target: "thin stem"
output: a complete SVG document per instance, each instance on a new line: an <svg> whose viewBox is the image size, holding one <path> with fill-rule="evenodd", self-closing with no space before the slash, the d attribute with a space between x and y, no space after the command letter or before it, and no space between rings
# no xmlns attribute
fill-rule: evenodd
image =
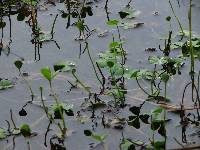
<svg viewBox="0 0 200 150"><path fill-rule="evenodd" d="M56 21L58 16L58 13L55 17L54 22L53 20L53 24L51 30L51 35L52 35L51 39L53 39L54 30Z"/></svg>
<svg viewBox="0 0 200 150"><path fill-rule="evenodd" d="M171 2L171 0L169 0L169 2L172 12L178 23L183 36L185 35L184 31L179 19L174 10L173 6Z"/></svg>
<svg viewBox="0 0 200 150"><path fill-rule="evenodd" d="M63 129L61 130L62 132L62 136L64 139L65 135L67 129L64 116L61 109L58 98L56 96L54 93L52 86L51 80L50 82L49 80L50 90L54 99L59 110L59 111L63 125ZM59 124L58 125L59 127Z"/></svg>
<svg viewBox="0 0 200 150"><path fill-rule="evenodd" d="M87 41L86 43L86 47L88 54L89 58L91 62L96 76L101 85L103 84L98 75L96 70L94 62L91 56L90 52Z"/></svg>
<svg viewBox="0 0 200 150"><path fill-rule="evenodd" d="M87 87L82 83L83 82L79 80L74 71L72 71L72 74L73 76L80 85L89 93L91 93L91 92L88 87Z"/></svg>

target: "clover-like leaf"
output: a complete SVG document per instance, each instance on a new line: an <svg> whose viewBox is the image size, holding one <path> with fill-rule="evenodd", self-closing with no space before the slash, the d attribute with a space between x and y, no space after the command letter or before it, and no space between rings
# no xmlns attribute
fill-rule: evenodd
<svg viewBox="0 0 200 150"><path fill-rule="evenodd" d="M140 110L141 108L136 106L132 106L134 107L129 108L129 112L130 111L137 116L140 114Z"/></svg>
<svg viewBox="0 0 200 150"><path fill-rule="evenodd" d="M150 116L147 114L143 114L138 117L142 120L143 123L148 124L149 124L148 120Z"/></svg>
<svg viewBox="0 0 200 150"><path fill-rule="evenodd" d="M135 127L137 129L141 128L140 127L140 122L139 117L136 117L134 120L130 121L128 121L128 125L131 126Z"/></svg>

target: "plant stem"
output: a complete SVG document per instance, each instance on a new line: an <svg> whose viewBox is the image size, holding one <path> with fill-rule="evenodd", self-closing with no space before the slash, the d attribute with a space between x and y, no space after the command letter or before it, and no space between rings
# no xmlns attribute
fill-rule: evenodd
<svg viewBox="0 0 200 150"><path fill-rule="evenodd" d="M78 78L75 73L75 72L72 71L72 74L73 76L80 85L89 93L90 93L92 92L88 89L89 88L85 86Z"/></svg>
<svg viewBox="0 0 200 150"><path fill-rule="evenodd" d="M62 136L64 139L65 135L67 129L66 126L65 119L60 106L59 101L54 92L52 86L52 82L50 81L49 80L50 90L55 101L57 106L58 107L62 122L63 126L63 129L61 130L62 132Z"/></svg>
<svg viewBox="0 0 200 150"><path fill-rule="evenodd" d="M192 42L192 2L191 4L192 0L190 0L190 5L188 14L189 26L189 42L190 48L191 62L191 72L193 75L194 72L194 68L195 64L194 60L195 62L194 56L194 52Z"/></svg>

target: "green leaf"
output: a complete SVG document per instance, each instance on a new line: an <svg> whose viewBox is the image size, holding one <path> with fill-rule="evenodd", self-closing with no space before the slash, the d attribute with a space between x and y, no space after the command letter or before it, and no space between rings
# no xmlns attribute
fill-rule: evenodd
<svg viewBox="0 0 200 150"><path fill-rule="evenodd" d="M84 26L84 22L83 21L79 21L76 23L76 27L81 31L84 31L85 27Z"/></svg>
<svg viewBox="0 0 200 150"><path fill-rule="evenodd" d="M161 80L166 83L167 83L170 77L167 73L163 73L161 76Z"/></svg>
<svg viewBox="0 0 200 150"><path fill-rule="evenodd" d="M24 124L20 126L20 133L25 137L27 137L31 135L31 130L28 124Z"/></svg>
<svg viewBox="0 0 200 150"><path fill-rule="evenodd" d="M41 69L41 74L49 81L53 80L52 79L52 73L49 67L46 67Z"/></svg>
<svg viewBox="0 0 200 150"><path fill-rule="evenodd" d="M73 110L72 112L73 104L60 103L59 105L55 104L51 105L51 109L53 110L54 114L54 118L57 119L62 119L61 116L60 111L61 109L62 114L64 110L68 116L73 116Z"/></svg>
<svg viewBox="0 0 200 150"><path fill-rule="evenodd" d="M6 131L2 128L0 128L0 139L2 139L6 138L7 134L6 136Z"/></svg>
<svg viewBox="0 0 200 150"><path fill-rule="evenodd" d="M140 70L133 69L135 70L127 70L129 71L125 72L124 77L128 79L135 78L136 78L139 71Z"/></svg>
<svg viewBox="0 0 200 150"><path fill-rule="evenodd" d="M60 62L54 65L54 70L56 71L60 70L64 72L66 72L70 71L77 66L76 65L74 62L70 61L62 61L64 62Z"/></svg>
<svg viewBox="0 0 200 150"><path fill-rule="evenodd" d="M135 150L135 146L134 146L133 142L127 139L124 139L120 145L121 150ZM131 146L132 149L130 149Z"/></svg>
<svg viewBox="0 0 200 150"><path fill-rule="evenodd" d="M0 82L0 90L3 90L8 88L12 88L14 85L12 81L4 79L3 78Z"/></svg>
<svg viewBox="0 0 200 150"><path fill-rule="evenodd" d="M108 61L107 64L109 68L112 68L114 66L114 62L112 61Z"/></svg>
<svg viewBox="0 0 200 150"><path fill-rule="evenodd" d="M153 145L155 149L156 150L164 150L165 148L165 141L155 141L153 144Z"/></svg>
<svg viewBox="0 0 200 150"><path fill-rule="evenodd" d="M107 23L107 25L113 26L118 25L119 21L117 20L109 20Z"/></svg>
<svg viewBox="0 0 200 150"><path fill-rule="evenodd" d="M157 108L153 110L152 110L151 114L158 114L156 113L160 114L163 110L163 109L159 107Z"/></svg>
<svg viewBox="0 0 200 150"><path fill-rule="evenodd" d="M35 39L36 39L40 42L47 42L51 40L52 36L50 32L48 32L40 31L40 32L39 36L36 36Z"/></svg>
<svg viewBox="0 0 200 150"><path fill-rule="evenodd" d="M177 49L182 47L184 43L182 42L175 42L171 44L170 47L172 49Z"/></svg>
<svg viewBox="0 0 200 150"><path fill-rule="evenodd" d="M167 63L167 58L166 57L162 57L160 58L156 56L150 56L148 59L149 63L152 64L161 65Z"/></svg>
<svg viewBox="0 0 200 150"><path fill-rule="evenodd" d="M36 6L37 2L37 0L20 0L24 3L30 5Z"/></svg>
<svg viewBox="0 0 200 150"><path fill-rule="evenodd" d="M111 42L109 45L110 50L111 48L115 48L120 46L124 43L123 42L113 41L115 42Z"/></svg>
<svg viewBox="0 0 200 150"><path fill-rule="evenodd" d="M108 135L105 134L101 135L93 133L92 133L91 137L96 140L100 142L102 142L106 139Z"/></svg>

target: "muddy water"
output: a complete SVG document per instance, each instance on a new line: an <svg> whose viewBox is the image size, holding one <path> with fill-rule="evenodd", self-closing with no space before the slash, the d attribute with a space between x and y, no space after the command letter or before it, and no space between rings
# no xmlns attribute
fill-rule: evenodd
<svg viewBox="0 0 200 150"><path fill-rule="evenodd" d="M92 67L87 54L83 54L79 57L80 46L85 44L75 40L79 33L77 29L73 26L66 30L67 19L64 19L59 16L55 25L55 33L54 38L60 46L59 50L53 41L44 44L39 53L35 54L34 45L31 44L31 29L24 21L20 22L16 20L16 16L11 17L12 30L11 35L12 42L10 46L11 53L8 57L2 53L0 57L0 77L16 80L16 87L6 90L0 92L0 108L1 112L0 119L0 127L6 127L5 120L9 120L9 110L12 109L15 114L14 119L18 125L25 122L32 125L32 130L38 133L38 136L32 138L30 141L32 150L46 149L43 144L44 138L44 133L48 124L48 120L44 116L43 110L36 105L30 105L26 108L28 116L24 118L18 116L18 112L23 104L30 99L28 89L22 80L14 78L19 78L18 73L13 64L15 60L19 59L15 54L24 58L25 62L22 70L30 74L30 81L34 91L38 97L39 95L38 87L42 84L45 88L45 94L48 98L48 85L46 81L42 79L38 73L40 69L45 66L50 66L62 60L71 60L76 62L79 77L88 84L97 89L98 83L93 72ZM168 23L165 20L166 17L172 14L167 0L135 0L132 4L140 14L133 20L137 22L144 22L143 26L136 29L126 29L120 28L121 35L125 41L124 46L128 53L127 64L135 69L142 68L150 68L147 62L148 57L152 53L145 52L145 48L152 47L158 48L158 45L163 43L160 38L167 35L170 28ZM101 1L93 3L93 11L94 15L85 19L90 29L96 29L88 40L92 55L94 59L98 57L97 53L104 51L108 48L109 41L112 41L112 33L118 32L106 25L107 18L104 8L105 1ZM74 131L72 135L66 139L65 144L68 150L85 150L89 149L89 144L95 142L84 136L83 129L91 129L94 123L90 121L86 124L82 124L72 117L67 117L68 128ZM67 80L72 80L69 74L64 74L65 78L63 77L58 78L54 81L55 89L63 101L74 104L74 108L75 112L79 110L79 106L87 95L80 89L72 90L71 94L66 92L69 88ZM169 113L168 117L173 119L168 124L168 140L167 149L181 147L174 140L175 136L181 143L182 137L182 128L178 124L180 120L179 116ZM50 31L55 15L59 12L58 10L66 9L62 3L56 3L56 6L52 6L48 7L48 11L38 11L38 22L44 31ZM168 96L172 99L171 103L175 104L179 104L184 87L189 80L188 76L175 76L170 83L170 87L168 90ZM103 129L99 120L98 127L95 127L95 132L100 133L105 133L109 135L106 142L110 150L118 150L122 132L118 130L110 129ZM123 132L126 137L137 140L147 141L152 134L148 127L144 125L140 130L130 127L126 127ZM134 89L127 94L134 98L127 97L128 104L138 105L142 102L136 98L145 98L145 95L139 90L135 81L131 81L127 83L128 89ZM186 30L188 26L187 14L188 8L188 1L184 0L180 2L180 8L176 1L172 2L182 24ZM118 12L127 5L128 1L117 1L111 0L109 3L109 17L112 19L119 18ZM193 13L193 29L196 33L200 33L200 21L199 17L200 11L200 4L198 0L194 0ZM15 141L17 150L23 150L28 148L23 137L17 137ZM0 142L1 149L11 149L13 145L11 137L7 141ZM3 41L8 43L9 39L9 20L5 17L7 24L4 33ZM143 112L149 112L156 105L150 104L144 104ZM176 20L172 18L172 26L174 33L179 30ZM188 136L188 140L200 145L199 138ZM108 35L101 38L97 36L99 32L105 31L107 29ZM187 62L181 73L187 75L189 64ZM191 127L186 130L186 135L195 132L197 130ZM122 109L121 115L127 117L130 113ZM102 145L98 145L95 149L103 149ZM188 99L187 104L191 104L190 97L185 97ZM182 53L177 50L174 54ZM90 117L91 113L85 113ZM47 98L47 102L52 103ZM154 15L156 13L159 15Z"/></svg>

